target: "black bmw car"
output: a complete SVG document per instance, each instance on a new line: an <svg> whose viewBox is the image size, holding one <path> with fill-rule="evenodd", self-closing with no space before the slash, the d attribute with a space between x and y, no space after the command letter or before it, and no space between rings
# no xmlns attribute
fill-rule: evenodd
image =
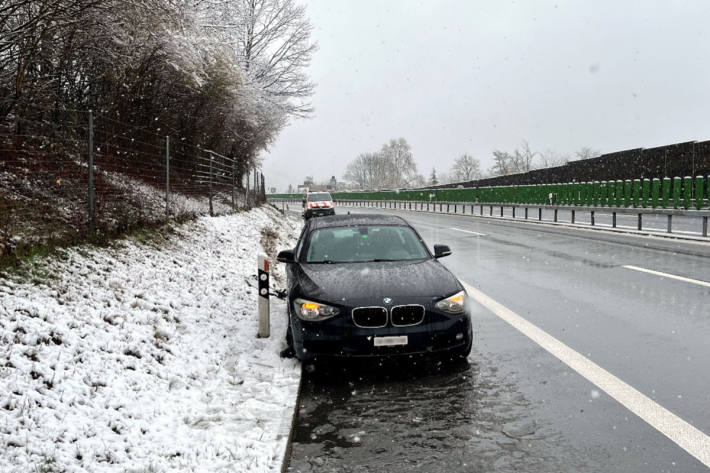
<svg viewBox="0 0 710 473"><path fill-rule="evenodd" d="M289 328L287 339L295 354L302 362L333 357L368 357L419 354L447 353L462 359L471 351L472 331L467 296L460 282L437 259L452 253L446 245L435 245L433 256L415 229L400 217L383 215L342 215L309 220L305 225L296 248L279 252L278 261L287 263Z"/></svg>

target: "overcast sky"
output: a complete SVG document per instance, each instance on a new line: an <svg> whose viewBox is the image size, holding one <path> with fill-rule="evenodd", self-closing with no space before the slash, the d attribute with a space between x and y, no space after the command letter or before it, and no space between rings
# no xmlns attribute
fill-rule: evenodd
<svg viewBox="0 0 710 473"><path fill-rule="evenodd" d="M440 172L448 172L456 157L466 152L481 160L484 170L492 164L492 149L512 150L525 138L534 150L550 149L569 154L585 145L604 152L710 138L710 1L514 1L310 0L306 2L318 47L309 72L317 86L313 101L315 113L312 119L292 121L263 158L267 186L283 191L312 174L318 182L335 175L340 181L347 164L361 152L376 151L390 138L404 137L410 144L420 173L428 177L433 166Z"/></svg>

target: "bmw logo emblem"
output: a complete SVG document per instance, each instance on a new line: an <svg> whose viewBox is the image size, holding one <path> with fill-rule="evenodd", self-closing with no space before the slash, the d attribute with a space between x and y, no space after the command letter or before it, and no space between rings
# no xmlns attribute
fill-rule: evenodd
<svg viewBox="0 0 710 473"><path fill-rule="evenodd" d="M384 304L390 304L392 303L392 299L388 297L385 297L383 300Z"/></svg>

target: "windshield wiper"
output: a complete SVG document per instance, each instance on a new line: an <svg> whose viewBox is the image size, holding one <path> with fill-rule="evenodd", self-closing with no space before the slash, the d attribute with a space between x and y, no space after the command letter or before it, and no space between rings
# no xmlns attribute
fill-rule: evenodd
<svg viewBox="0 0 710 473"><path fill-rule="evenodd" d="M342 261L324 260L320 261L309 261L308 264L332 264L345 263Z"/></svg>
<svg viewBox="0 0 710 473"><path fill-rule="evenodd" d="M359 262L396 262L413 261L425 259L426 258L412 258L396 259L376 258L376 259L361 261Z"/></svg>

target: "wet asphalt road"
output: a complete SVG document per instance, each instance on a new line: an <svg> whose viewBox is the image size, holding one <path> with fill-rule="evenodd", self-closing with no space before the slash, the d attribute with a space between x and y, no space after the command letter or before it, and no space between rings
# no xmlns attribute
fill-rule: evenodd
<svg viewBox="0 0 710 473"><path fill-rule="evenodd" d="M415 471L448 472L547 472L551 471L698 472L709 470L681 448L484 307L476 304L473 311L474 347L467 364L452 366L433 360L412 360L381 366L321 366L305 373L288 471L379 472ZM706 244L659 241L655 239L467 217L398 212L415 226L430 246L436 243L450 244L454 255L442 260L457 276L530 321L702 431L710 434L710 288L631 270L622 266L632 265L705 281L710 280L710 247Z"/></svg>

